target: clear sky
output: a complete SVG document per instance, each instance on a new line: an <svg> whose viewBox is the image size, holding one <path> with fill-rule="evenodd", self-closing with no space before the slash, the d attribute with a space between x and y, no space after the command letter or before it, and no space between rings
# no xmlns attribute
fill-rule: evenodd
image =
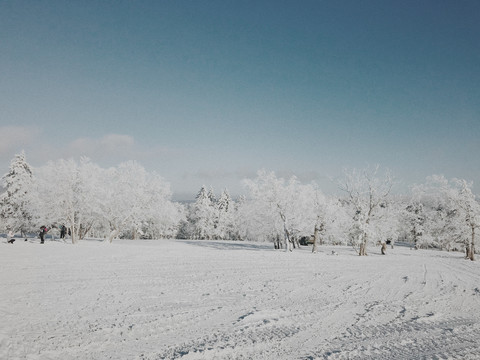
<svg viewBox="0 0 480 360"><path fill-rule="evenodd" d="M40 1L0 0L0 173L5 173L14 154L24 149L31 165L40 166L52 159L86 156L102 166L118 165L121 161L136 160L148 170L157 172L169 182L177 198L192 197L202 185L211 186L219 193L226 186L233 195L243 193L240 179L254 176L258 169L274 170L279 176L296 175L302 182L317 181L326 193L334 190L331 180L341 177L344 168L361 168L374 164L389 168L405 189L433 174L466 179L475 183L475 193L480 189L480 0L402 0L232 1L228 0L116 1Z"/></svg>

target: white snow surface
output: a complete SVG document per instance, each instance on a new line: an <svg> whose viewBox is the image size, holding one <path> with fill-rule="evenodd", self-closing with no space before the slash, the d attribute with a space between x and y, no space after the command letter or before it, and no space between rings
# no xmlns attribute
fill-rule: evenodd
<svg viewBox="0 0 480 360"><path fill-rule="evenodd" d="M313 254L308 246L289 253L273 249L272 244L217 241L180 241L174 240L140 241L123 240L108 244L97 241L83 241L76 245L47 240L42 246L36 238L25 242L18 239L13 245L0 241L0 359L480 359L480 263L463 260L463 254L395 247L382 257L378 248L370 248L369 257L359 257L350 247L321 247L319 253Z"/></svg>

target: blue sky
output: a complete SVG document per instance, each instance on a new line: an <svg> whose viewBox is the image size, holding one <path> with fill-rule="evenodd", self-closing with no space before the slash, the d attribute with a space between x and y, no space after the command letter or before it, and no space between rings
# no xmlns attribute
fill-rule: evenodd
<svg viewBox="0 0 480 360"><path fill-rule="evenodd" d="M373 1L228 1L37 1L5 0L0 2L0 172L5 173L14 154L24 149L31 164L39 167L51 159L86 156L103 166L116 165L125 160L136 160L150 171L156 171L169 182L177 198L192 197L202 185L213 186L218 193L225 186L234 194L243 193L241 178L254 176L258 169L274 170L279 176L295 175L304 182L316 180L327 193L336 190L332 180L341 177L344 168L363 168L374 163L389 168L405 189L433 174L464 178L475 183L476 193L480 187L480 1Z"/></svg>

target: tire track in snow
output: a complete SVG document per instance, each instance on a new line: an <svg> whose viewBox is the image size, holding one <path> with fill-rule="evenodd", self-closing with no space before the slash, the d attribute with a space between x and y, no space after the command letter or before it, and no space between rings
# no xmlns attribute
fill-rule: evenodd
<svg viewBox="0 0 480 360"><path fill-rule="evenodd" d="M474 359L480 351L480 345L477 340L480 329L479 324L469 319L461 318L456 318L439 321L431 321L427 318L415 318L405 322L392 322L387 324L375 326L362 326L354 325L348 328L346 332L339 337L333 339L331 344L321 351L307 356L302 359L411 359L420 357L426 359Z"/></svg>
<svg viewBox="0 0 480 360"><path fill-rule="evenodd" d="M272 358L272 354L279 350L283 341L287 338L290 338L301 331L301 327L291 323L291 321L285 321L284 314L279 314L274 311L266 310L259 311L255 309L240 316L233 322L234 328L220 330L214 331L207 336L202 336L175 346L170 346L162 351L148 355L144 354L139 358L145 360L193 358L203 359L206 358L229 359L251 359Z"/></svg>

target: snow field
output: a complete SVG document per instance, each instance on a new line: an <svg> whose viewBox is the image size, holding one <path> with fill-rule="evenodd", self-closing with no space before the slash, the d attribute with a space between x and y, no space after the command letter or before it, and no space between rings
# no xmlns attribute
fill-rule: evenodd
<svg viewBox="0 0 480 360"><path fill-rule="evenodd" d="M389 249L387 256L379 256L380 250L371 248L369 257L360 257L349 247L320 247L320 253L312 255L306 246L291 253L275 250L271 244L217 241L117 241L112 244L85 240L76 245L48 241L43 246L33 239L27 242L18 241L13 244L0 243L0 359L412 359L478 359L480 355L480 267L478 262L463 261L463 254L401 248ZM339 255L330 255L333 248Z"/></svg>

